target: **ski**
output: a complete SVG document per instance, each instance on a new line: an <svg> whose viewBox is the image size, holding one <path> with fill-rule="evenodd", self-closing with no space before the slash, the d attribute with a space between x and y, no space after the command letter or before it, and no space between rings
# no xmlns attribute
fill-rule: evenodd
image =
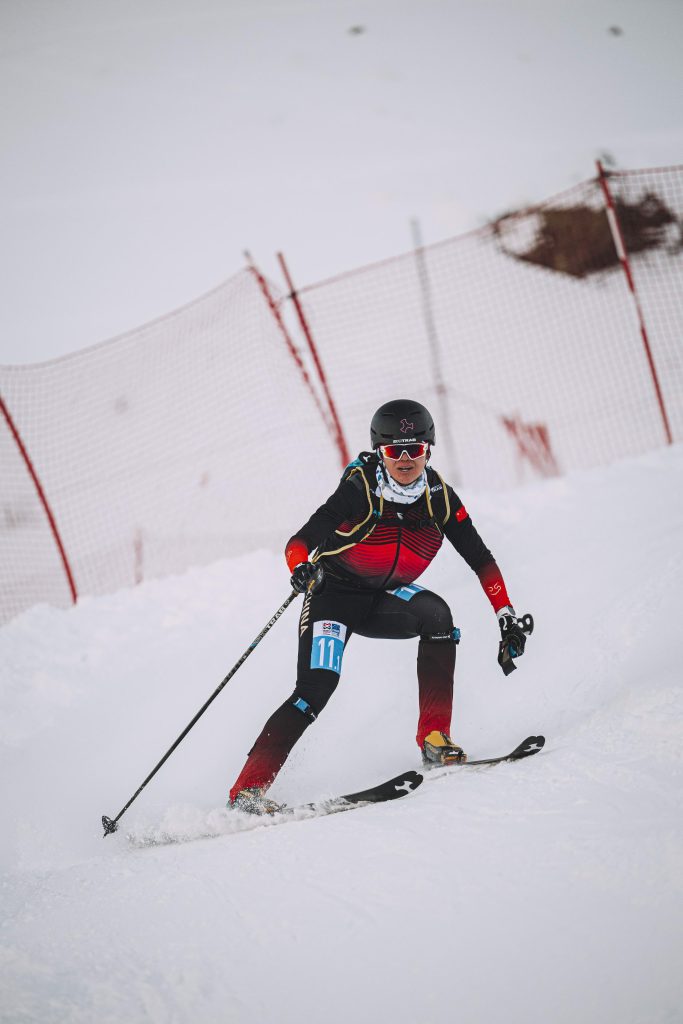
<svg viewBox="0 0 683 1024"><path fill-rule="evenodd" d="M424 782L424 775L412 769L369 789L336 797L301 804L290 807L285 805L274 815L252 816L227 808L223 810L215 824L208 828L186 832L173 832L158 828L148 829L140 833L128 833L129 844L137 848L183 843L201 839L216 838L262 827L268 827L296 820L305 820L343 812L374 803L380 803L401 798L415 791ZM471 768L518 760L537 754L545 745L545 736L529 736L512 751L502 756L470 760L461 763L425 765L423 769L430 779L442 777L445 772L457 768Z"/></svg>
<svg viewBox="0 0 683 1024"><path fill-rule="evenodd" d="M489 758L469 760L462 762L455 762L451 764L427 764L423 766L423 770L430 772L436 769L443 769L464 768L496 764L508 761L516 761L534 755L544 748L545 742L545 736L529 736L511 752L505 755Z"/></svg>
<svg viewBox="0 0 683 1024"><path fill-rule="evenodd" d="M391 779L363 791L293 806L284 806L276 814L258 816L241 813L227 807L214 829L188 833L167 831L162 829L149 829L139 833L128 833L127 838L130 845L137 848L183 843L200 839L216 838L258 828L282 824L295 820L306 820L346 811L376 803L381 803L405 797L415 791L423 782L424 776L415 770L409 770Z"/></svg>
<svg viewBox="0 0 683 1024"><path fill-rule="evenodd" d="M334 798L326 803L341 803L351 806L357 806L362 804L384 802L404 797L419 787L423 780L422 775L414 770L410 770L392 779L363 791ZM299 806L306 808L313 808L320 806L315 802ZM296 813L297 808L292 808L292 813Z"/></svg>
<svg viewBox="0 0 683 1024"><path fill-rule="evenodd" d="M291 807L284 806L278 814L286 817L303 818L307 816L320 816L348 810L368 804L385 802L401 798L413 792L423 781L423 775L413 770L409 770L401 775L363 791L324 800L311 802Z"/></svg>

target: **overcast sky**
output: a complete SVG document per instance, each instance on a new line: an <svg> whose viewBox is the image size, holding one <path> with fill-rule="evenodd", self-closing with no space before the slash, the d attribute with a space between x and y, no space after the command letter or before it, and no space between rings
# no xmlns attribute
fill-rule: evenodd
<svg viewBox="0 0 683 1024"><path fill-rule="evenodd" d="M426 242L464 231L508 208L544 197L593 174L595 156L609 152L623 168L683 163L683 2L677 0L329 0L125 0L4 0L0 6L0 279L0 363L46 360L112 336L181 305L240 269L246 247L270 275L279 277L273 255L282 248L300 285L410 248L410 217L420 217Z"/></svg>

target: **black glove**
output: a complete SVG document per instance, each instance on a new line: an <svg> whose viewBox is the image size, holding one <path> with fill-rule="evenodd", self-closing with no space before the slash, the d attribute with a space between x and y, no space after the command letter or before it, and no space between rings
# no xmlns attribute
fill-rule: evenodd
<svg viewBox="0 0 683 1024"><path fill-rule="evenodd" d="M306 561L296 566L291 577L291 586L298 593L303 594L308 592L313 593L318 593L324 585L324 571L322 566Z"/></svg>
<svg viewBox="0 0 683 1024"><path fill-rule="evenodd" d="M498 612L498 618L501 634L501 641L499 647L498 661L506 676L516 669L512 659L522 656L525 650L526 636L533 632L534 624L533 618L530 613L518 618L512 606L507 606Z"/></svg>

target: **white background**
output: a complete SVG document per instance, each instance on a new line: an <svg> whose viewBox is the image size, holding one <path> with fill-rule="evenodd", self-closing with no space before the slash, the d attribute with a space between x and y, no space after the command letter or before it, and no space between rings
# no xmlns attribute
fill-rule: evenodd
<svg viewBox="0 0 683 1024"><path fill-rule="evenodd" d="M273 253L282 248L299 285L411 248L410 218L419 217L426 242L457 234L511 207L534 201L594 174L594 157L607 151L625 168L682 163L683 5L677 0L317 0L118 0L5 0L0 7L0 364L41 361L89 345L170 311L238 270L246 247L273 277L278 275Z"/></svg>

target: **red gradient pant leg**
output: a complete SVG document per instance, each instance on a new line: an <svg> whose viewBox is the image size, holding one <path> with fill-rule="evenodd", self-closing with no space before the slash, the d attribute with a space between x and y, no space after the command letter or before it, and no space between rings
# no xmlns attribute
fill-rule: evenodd
<svg viewBox="0 0 683 1024"><path fill-rule="evenodd" d="M254 787L267 788L272 783L305 730L324 710L338 683L344 646L351 634L356 620L362 620L374 600L374 594L363 595L352 589L336 587L329 580L321 594L306 595L299 622L299 644L296 687L293 693L269 718L253 746L242 770L230 791L231 801L241 789ZM316 639L318 626L323 626L321 638Z"/></svg>
<svg viewBox="0 0 683 1024"><path fill-rule="evenodd" d="M231 801L242 789L256 787L265 789L272 783L287 759L292 749L310 723L310 719L294 707L290 699L278 708L268 720L249 753L246 763L230 791Z"/></svg>
<svg viewBox="0 0 683 1024"><path fill-rule="evenodd" d="M434 729L450 735L453 699L454 672L456 656L456 643L450 640L435 641L421 640L418 646L417 668L419 701L419 718L416 739L420 748L425 738Z"/></svg>

